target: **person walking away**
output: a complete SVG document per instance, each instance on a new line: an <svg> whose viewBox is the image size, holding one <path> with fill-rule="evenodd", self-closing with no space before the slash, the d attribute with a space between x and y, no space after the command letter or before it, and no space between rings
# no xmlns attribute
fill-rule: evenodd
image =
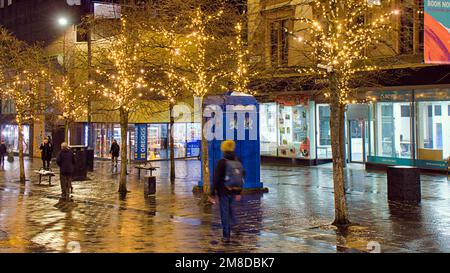
<svg viewBox="0 0 450 273"><path fill-rule="evenodd" d="M4 168L5 158L5 157L7 153L7 148L5 144L4 140L2 140L0 146L0 165L3 169Z"/></svg>
<svg viewBox="0 0 450 273"><path fill-rule="evenodd" d="M71 181L73 172L74 172L75 158L74 154L65 142L61 144L61 150L57 158L57 164L60 168L60 178L61 192L62 192L61 196L61 200L68 201L70 197L70 192L72 189L72 185Z"/></svg>
<svg viewBox="0 0 450 273"><path fill-rule="evenodd" d="M239 158L235 154L235 142L231 140L226 140L221 145L221 150L223 154L223 158L219 160L215 168L213 184L211 191L210 201L215 203L214 197L217 195L219 200L222 228L223 228L223 238L224 242L230 242L231 234L231 227L237 223L233 207L234 201L240 201L244 183L245 170Z"/></svg>
<svg viewBox="0 0 450 273"><path fill-rule="evenodd" d="M120 153L120 147L115 139L113 142L111 146L110 152L112 160L112 165L115 167L117 167L119 155Z"/></svg>
<svg viewBox="0 0 450 273"><path fill-rule="evenodd" d="M49 138L45 138L43 143L40 146L42 162L43 162L43 167L46 171L47 170L50 168L51 157L52 159L53 146L48 139Z"/></svg>

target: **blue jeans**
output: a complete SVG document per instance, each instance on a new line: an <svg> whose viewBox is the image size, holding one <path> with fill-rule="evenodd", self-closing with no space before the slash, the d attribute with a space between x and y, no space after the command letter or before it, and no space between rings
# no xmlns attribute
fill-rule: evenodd
<svg viewBox="0 0 450 273"><path fill-rule="evenodd" d="M234 202L234 197L231 195L221 195L223 196L219 196L220 209L222 226L223 228L223 237L226 238L230 238L231 232L231 226L237 223L232 205Z"/></svg>

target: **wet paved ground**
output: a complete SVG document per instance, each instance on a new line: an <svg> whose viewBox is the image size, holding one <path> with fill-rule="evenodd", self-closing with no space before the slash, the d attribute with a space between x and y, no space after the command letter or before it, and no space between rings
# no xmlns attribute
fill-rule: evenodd
<svg viewBox="0 0 450 273"><path fill-rule="evenodd" d="M79 246L81 252L353 252L368 251L368 245L377 249L378 243L382 252L450 252L450 183L445 176L422 175L422 190L423 200L420 206L388 204L386 195L386 174L376 172L366 173L360 165L352 165L347 172L348 184L348 204L352 222L359 224L344 231L339 231L329 225L333 218L333 192L330 166L308 167L290 167L262 166L263 183L271 190L266 194L246 195L237 208L240 226L232 244L223 244L220 240L221 231L218 207L204 204L202 197L191 193L199 178L199 161L177 161L177 181L173 187L168 181L168 162L155 163L163 169L157 172L157 193L155 197L143 198L143 180L137 179L136 171L130 168L129 185L130 193L123 199L117 193L118 174L111 173L109 162L96 162L96 172L89 174L90 181L74 182L74 202L57 206L60 188L58 178L54 178L54 186L37 185L37 177L30 170L39 169L40 161L26 162L29 180L25 186L18 183L18 160L13 163L7 163L5 170L0 170L0 252L60 252L77 251Z"/></svg>

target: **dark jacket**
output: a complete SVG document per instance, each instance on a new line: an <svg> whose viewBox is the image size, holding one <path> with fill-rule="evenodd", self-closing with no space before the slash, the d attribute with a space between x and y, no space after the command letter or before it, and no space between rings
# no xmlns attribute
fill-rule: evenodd
<svg viewBox="0 0 450 273"><path fill-rule="evenodd" d="M118 157L119 155L120 150L120 146L116 143L114 143L111 145L110 154L114 157Z"/></svg>
<svg viewBox="0 0 450 273"><path fill-rule="evenodd" d="M5 144L0 144L0 155L3 156L7 154L7 148Z"/></svg>
<svg viewBox="0 0 450 273"><path fill-rule="evenodd" d="M41 152L41 157L43 160L47 160L50 161L52 157L53 149L53 143L52 145L49 141L48 143L45 143L41 144L40 148Z"/></svg>
<svg viewBox="0 0 450 273"><path fill-rule="evenodd" d="M226 167L226 160L235 160L242 161L233 153L224 153L224 158L220 159L215 168L213 186L211 190L211 193L214 197L216 194L220 196L227 195L234 195L242 193L239 191L233 191L231 192L225 188L224 183L225 183ZM244 177L245 175L245 170L244 172Z"/></svg>
<svg viewBox="0 0 450 273"><path fill-rule="evenodd" d="M63 149L59 154L56 161L58 166L60 167L60 171L61 175L72 175L74 171L75 159L73 152L69 149Z"/></svg>

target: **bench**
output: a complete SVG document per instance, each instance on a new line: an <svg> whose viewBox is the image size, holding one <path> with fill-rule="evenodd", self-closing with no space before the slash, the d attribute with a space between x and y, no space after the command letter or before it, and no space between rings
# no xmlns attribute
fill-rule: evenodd
<svg viewBox="0 0 450 273"><path fill-rule="evenodd" d="M144 171L150 172L150 176L154 176L152 175L153 171L155 171L160 167L154 167L150 164L142 164L144 165L139 165L135 167L138 171L138 176L140 179L140 174L141 170L146 170Z"/></svg>
<svg viewBox="0 0 450 273"><path fill-rule="evenodd" d="M55 173L53 171L49 170L40 169L39 171L33 171L39 175L39 185L40 185L42 181L42 177L48 177L49 184L51 187L51 178L55 176Z"/></svg>

